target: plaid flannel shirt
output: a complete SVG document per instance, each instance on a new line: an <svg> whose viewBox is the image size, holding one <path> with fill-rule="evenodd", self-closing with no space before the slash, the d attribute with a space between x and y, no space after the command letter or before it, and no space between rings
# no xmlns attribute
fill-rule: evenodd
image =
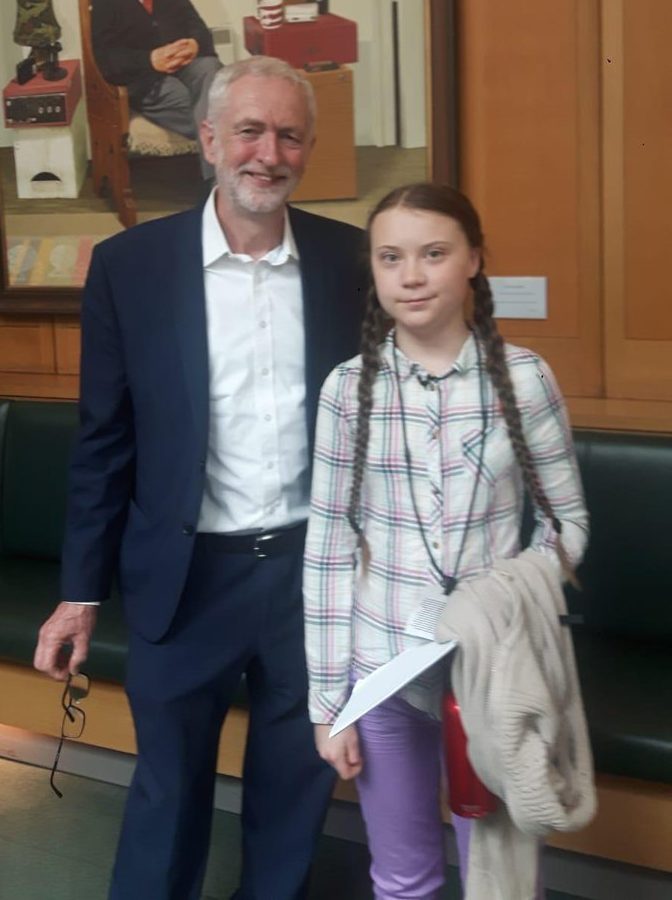
<svg viewBox="0 0 672 900"><path fill-rule="evenodd" d="M414 511L405 454L399 393L401 389L411 461L410 469L419 515L431 550L444 572L468 579L489 569L495 559L515 556L519 552L524 486L493 385L483 369L481 385L476 339L470 335L447 376L426 382L426 372L396 349L390 333L381 349L381 366L375 382L360 518L371 553L367 574L362 574L356 537L346 517L350 493L358 403L357 386L362 361L359 356L334 368L323 386L318 413L311 506L305 554L304 597L310 714L313 722L332 723L346 702L352 680L363 677L421 639L404 634L404 626L428 587L440 582L431 564ZM587 542L588 520L565 407L549 365L531 351L506 344L506 353L525 435L542 485L563 528L562 539L572 562L579 562ZM401 695L414 705L429 712L436 712L442 673L435 667L408 686ZM531 547L555 558L555 534L548 519L538 512ZM483 440L482 389L487 413L482 465L469 518ZM399 384L395 372L393 354L397 354ZM453 571L459 557L459 572Z"/></svg>

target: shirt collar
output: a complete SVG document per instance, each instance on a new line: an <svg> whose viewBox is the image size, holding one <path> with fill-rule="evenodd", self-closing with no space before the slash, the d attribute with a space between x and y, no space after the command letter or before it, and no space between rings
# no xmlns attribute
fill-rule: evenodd
<svg viewBox="0 0 672 900"><path fill-rule="evenodd" d="M395 368L395 357L400 379L404 381L412 377L422 376L426 377L429 373L419 364L410 360L394 343L394 328L387 334L381 350L381 357L394 372ZM479 357L475 337L472 331L462 346L459 353L447 375L454 372L463 376L473 369L478 369Z"/></svg>
<svg viewBox="0 0 672 900"><path fill-rule="evenodd" d="M231 250L216 213L215 200L217 188L213 188L204 206L202 224L203 268L213 267L217 262L226 257L238 259L242 261L249 261L253 259L245 254L235 254ZM282 265L290 259L299 260L299 254L293 234L287 209L285 209L283 239L281 243L267 253L262 259L274 266Z"/></svg>

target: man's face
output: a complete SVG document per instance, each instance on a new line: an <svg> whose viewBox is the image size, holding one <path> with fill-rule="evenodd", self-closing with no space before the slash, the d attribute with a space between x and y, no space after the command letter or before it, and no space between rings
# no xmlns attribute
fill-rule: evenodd
<svg viewBox="0 0 672 900"><path fill-rule="evenodd" d="M204 156L215 168L219 189L237 210L248 213L273 213L282 207L302 177L314 142L304 93L300 87L283 78L247 76L237 80L230 86L225 107L212 123L205 121L201 133Z"/></svg>

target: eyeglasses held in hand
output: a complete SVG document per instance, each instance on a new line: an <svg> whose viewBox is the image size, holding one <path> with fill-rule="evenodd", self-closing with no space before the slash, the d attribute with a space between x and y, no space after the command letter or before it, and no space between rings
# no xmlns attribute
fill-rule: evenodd
<svg viewBox="0 0 672 900"><path fill-rule="evenodd" d="M85 673L79 673L75 675L69 675L62 695L61 702L64 712L59 743L50 775L50 785L54 792L61 799L63 795L60 790L55 786L54 779L65 739L74 740L80 738L84 730L86 720L85 711L78 705L89 695L90 685L90 679Z"/></svg>

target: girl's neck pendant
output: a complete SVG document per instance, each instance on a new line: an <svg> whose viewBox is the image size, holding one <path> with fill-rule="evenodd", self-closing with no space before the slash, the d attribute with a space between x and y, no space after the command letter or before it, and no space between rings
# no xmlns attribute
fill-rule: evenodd
<svg viewBox="0 0 672 900"><path fill-rule="evenodd" d="M455 589L458 583L457 577L444 575L443 580L443 592L445 596L449 596Z"/></svg>

